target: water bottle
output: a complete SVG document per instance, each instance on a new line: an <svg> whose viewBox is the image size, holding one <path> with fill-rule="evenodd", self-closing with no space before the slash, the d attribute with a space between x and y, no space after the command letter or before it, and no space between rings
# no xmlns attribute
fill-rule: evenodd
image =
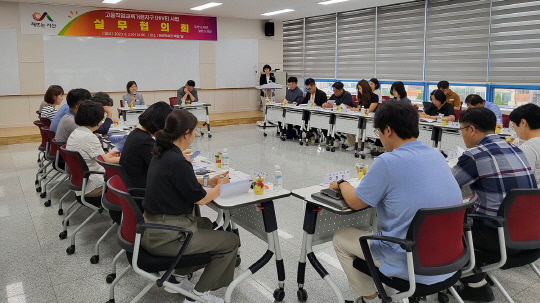
<svg viewBox="0 0 540 303"><path fill-rule="evenodd" d="M276 165L275 168L275 183L274 188L277 190L281 190L283 187L282 173L279 165Z"/></svg>
<svg viewBox="0 0 540 303"><path fill-rule="evenodd" d="M225 149L224 147L223 152L221 157L222 167L223 169L228 170L229 170L229 155L226 147Z"/></svg>
<svg viewBox="0 0 540 303"><path fill-rule="evenodd" d="M439 114L437 120L438 123L442 123L443 115L444 114Z"/></svg>

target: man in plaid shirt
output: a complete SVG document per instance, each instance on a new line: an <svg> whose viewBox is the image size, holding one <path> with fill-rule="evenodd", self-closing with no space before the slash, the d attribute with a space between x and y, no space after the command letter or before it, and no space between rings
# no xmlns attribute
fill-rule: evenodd
<svg viewBox="0 0 540 303"><path fill-rule="evenodd" d="M460 187L469 185L476 200L474 207L476 213L492 216L496 216L500 205L508 191L515 188L536 188L537 186L533 171L528 163L524 153L518 148L502 139L495 132L496 118L493 112L485 108L471 108L461 114L460 119L460 132L468 149L459 159L457 164L452 171ZM487 220L475 219L472 231L475 248L485 250L499 254L498 236L495 224ZM495 300L491 287L486 283L483 274L477 274L463 279L465 287L459 290L460 296L465 300L484 302L490 302ZM477 262L478 266L489 260L480 260L477 256ZM517 251L508 251L509 256Z"/></svg>

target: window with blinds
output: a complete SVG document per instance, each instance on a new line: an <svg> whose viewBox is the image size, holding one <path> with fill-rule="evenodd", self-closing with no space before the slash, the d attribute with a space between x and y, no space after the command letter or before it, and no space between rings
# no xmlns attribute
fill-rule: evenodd
<svg viewBox="0 0 540 303"><path fill-rule="evenodd" d="M372 78L375 74L375 19L376 21L375 9L368 9L349 12L338 13L338 34L337 43L338 47L337 58L337 79L355 80Z"/></svg>
<svg viewBox="0 0 540 303"><path fill-rule="evenodd" d="M382 7L378 9L376 72L379 79L389 80L412 81L423 81L424 43L425 1L416 1L413 2Z"/></svg>
<svg viewBox="0 0 540 303"><path fill-rule="evenodd" d="M289 76L294 76L298 78L302 78L303 72L303 51L304 53L303 44L303 19L296 19L298 20L283 21L283 58L284 70Z"/></svg>
<svg viewBox="0 0 540 303"><path fill-rule="evenodd" d="M440 0L428 0L426 67L426 80L436 82L443 80L455 82L485 83L487 74L489 35L490 0L456 0L452 1Z"/></svg>
<svg viewBox="0 0 540 303"><path fill-rule="evenodd" d="M540 1L514 0L493 0L492 15L490 61L489 82L501 84L540 84Z"/></svg>
<svg viewBox="0 0 540 303"><path fill-rule="evenodd" d="M335 78L335 56L336 34L336 15L334 14L307 18L305 20L305 49L304 66L305 78Z"/></svg>

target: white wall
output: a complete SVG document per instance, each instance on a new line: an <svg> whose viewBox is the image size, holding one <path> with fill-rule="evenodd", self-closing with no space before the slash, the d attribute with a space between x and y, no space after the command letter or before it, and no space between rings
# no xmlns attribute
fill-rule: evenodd
<svg viewBox="0 0 540 303"><path fill-rule="evenodd" d="M43 98L43 90L45 78L43 49L43 39L42 35L21 34L18 3L0 1L0 28L15 29L18 37L19 73L21 94L16 96L0 96L0 128L16 126L29 126L36 118L35 112ZM199 50L200 83L199 96L200 100L212 104L211 111L215 113L245 111L258 109L259 99L259 91L253 88L235 89L216 89L216 66L215 41L200 41ZM264 64L269 64L274 68L279 68L283 71L283 31L282 22L275 22L275 37L264 37L264 21L260 20L237 19L231 18L217 18L218 38L258 39L258 58L260 71ZM142 91L147 105L159 101L168 101L169 97L176 96L176 87L171 87L171 90L163 91ZM123 93L123 86L115 92L108 92L114 100L119 100ZM145 87L139 83L141 89Z"/></svg>

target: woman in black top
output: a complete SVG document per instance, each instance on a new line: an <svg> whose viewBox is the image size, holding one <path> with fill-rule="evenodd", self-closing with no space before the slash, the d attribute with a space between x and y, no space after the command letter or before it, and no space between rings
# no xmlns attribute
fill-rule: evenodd
<svg viewBox="0 0 540 303"><path fill-rule="evenodd" d="M263 68L263 74L261 74L259 84L262 85L267 84L271 82L275 83L275 76L270 73L271 69L271 68L267 63ZM260 96L265 98L266 96L270 97L271 90L267 90L261 89L261 91Z"/></svg>
<svg viewBox="0 0 540 303"><path fill-rule="evenodd" d="M373 93L368 81L363 79L357 83L356 87L357 91L357 98L359 107L369 110L370 113L375 111L378 105L379 98L377 94ZM357 111L360 109L353 109L352 110Z"/></svg>
<svg viewBox="0 0 540 303"><path fill-rule="evenodd" d="M420 118L426 118L437 119L439 114L441 114L450 121L455 121L455 113L454 109L452 105L446 102L446 96L442 90L437 89L431 92L431 96L432 106L428 107L429 108L424 108L424 112L420 113Z"/></svg>
<svg viewBox="0 0 540 303"><path fill-rule="evenodd" d="M130 179L132 186L136 188L146 188L146 183L148 170L152 157L152 151L154 147L155 140L153 138L158 131L164 128L166 118L172 111L171 107L167 102L160 101L147 108L139 117L139 123L141 127L134 130L128 135L122 151L122 155L120 159L120 165L123 167Z"/></svg>
<svg viewBox="0 0 540 303"><path fill-rule="evenodd" d="M153 150L153 157L148 170L146 193L143 203L145 222L177 226L189 229L193 232L193 237L185 250L184 254L209 253L212 261L206 267L195 287L185 277L180 283L180 287L188 290L210 302L223 302L223 300L210 294L210 290L214 290L228 286L233 279L237 253L239 242L239 238L232 232L213 230L211 219L193 216L195 204L204 205L219 197L221 184L229 183L228 172L210 179L197 179L192 164L182 155L182 150L186 150L192 143L195 137L195 130L198 121L194 115L185 110L175 110L167 117L164 129L157 132L155 146ZM165 230L149 229L143 234L141 245L151 254L161 256L176 256L184 243L185 235L178 232ZM193 267L175 271L180 275L186 275L200 268ZM214 188L206 189L202 187L206 184Z"/></svg>

